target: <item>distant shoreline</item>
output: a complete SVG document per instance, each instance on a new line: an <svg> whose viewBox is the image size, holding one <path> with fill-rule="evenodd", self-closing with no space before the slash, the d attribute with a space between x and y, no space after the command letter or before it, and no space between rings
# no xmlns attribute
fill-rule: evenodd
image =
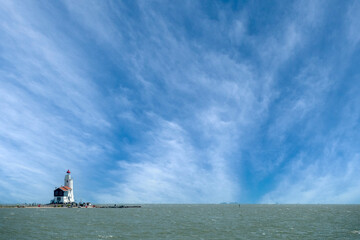
<svg viewBox="0 0 360 240"><path fill-rule="evenodd" d="M33 205L15 204L11 204L7 205L0 205L0 208L22 208L41 209L48 208L55 209L62 208L60 209L73 208L84 208L88 209L97 208L141 208L141 205L126 205L108 204L104 204L85 206L75 206L63 204L41 204Z"/></svg>
<svg viewBox="0 0 360 240"><path fill-rule="evenodd" d="M260 205L267 206L296 206L301 205L306 206L315 205L313 206L320 205L328 206L333 205L360 205L359 203L343 204L330 203L322 204L306 204L292 203L280 204L276 203L270 204L261 204L245 203L241 204L237 203L211 203L205 204L191 203L185 204L181 203L181 204L158 203L147 203L145 204L99 204L84 206L77 206L65 204L0 204L0 208L28 208L33 209L46 208L50 208L54 209L59 208L112 208L140 208L144 205L213 205L236 206L252 206L250 205L257 206L262 206Z"/></svg>

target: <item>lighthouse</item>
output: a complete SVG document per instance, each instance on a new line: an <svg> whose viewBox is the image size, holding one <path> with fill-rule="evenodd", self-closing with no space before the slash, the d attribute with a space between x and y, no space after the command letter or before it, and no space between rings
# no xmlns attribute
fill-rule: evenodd
<svg viewBox="0 0 360 240"><path fill-rule="evenodd" d="M71 203L75 202L74 198L73 185L73 180L70 175L71 173L69 169L66 173L64 181L64 186L59 187L54 190L54 198L52 202L53 203L62 203L60 204L67 203Z"/></svg>
<svg viewBox="0 0 360 240"><path fill-rule="evenodd" d="M69 169L66 173L68 173L65 176L64 182L64 186L66 186L70 188L69 193L69 197L68 195L69 202L74 202L73 185L73 179L71 177L70 173L71 173Z"/></svg>

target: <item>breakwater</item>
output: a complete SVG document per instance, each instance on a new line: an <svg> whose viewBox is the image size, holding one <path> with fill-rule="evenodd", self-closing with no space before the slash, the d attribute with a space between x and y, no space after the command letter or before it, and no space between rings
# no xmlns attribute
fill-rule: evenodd
<svg viewBox="0 0 360 240"><path fill-rule="evenodd" d="M118 204L110 205L90 205L78 206L66 204L20 204L7 204L3 205L0 205L0 208L141 208L141 205L116 205Z"/></svg>
<svg viewBox="0 0 360 240"><path fill-rule="evenodd" d="M113 205L99 206L96 207L99 208L141 208L141 206L139 205L115 205L117 204Z"/></svg>

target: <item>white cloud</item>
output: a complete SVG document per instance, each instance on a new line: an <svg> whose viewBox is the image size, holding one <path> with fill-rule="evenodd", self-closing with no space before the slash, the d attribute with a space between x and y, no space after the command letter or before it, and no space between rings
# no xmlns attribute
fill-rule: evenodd
<svg viewBox="0 0 360 240"><path fill-rule="evenodd" d="M347 15L347 19L346 23L347 23L346 27L347 32L347 36L351 46L357 46L360 40L360 25L359 27L360 17L359 13L360 9L360 5L359 2L355 1L353 3L349 5Z"/></svg>
<svg viewBox="0 0 360 240"><path fill-rule="evenodd" d="M249 35L247 10L227 16L225 11L219 10L216 20L209 18L202 10L189 3L174 11L193 16L194 36L189 36L192 30L185 27L181 14L168 17L173 8L160 8L148 2L138 2L135 16L129 15L127 3L95 2L65 2L69 21L63 25L48 16L54 9L45 4L42 11L35 4L20 8L16 3L8 2L0 7L2 56L0 101L0 171L8 177L9 182L0 182L0 189L14 189L23 184L25 189L12 191L10 196L0 195L7 201L28 199L30 195L20 195L25 190L36 186L36 190L44 192L63 175L51 175L60 168L74 168L80 175L79 183L104 178L95 188L101 189L102 196L91 196L99 202L209 202L235 201L242 198L243 183L239 182L242 163L241 151L246 148L250 153L264 137L277 143L267 147L280 146L298 124L302 126L301 133L307 136L315 129L313 141L322 146L331 147L319 144L327 137L335 142L337 135L325 136L316 131L316 124L321 124L321 116L315 114L325 106L329 91L334 90L336 80L330 77L334 63L331 59L327 61L314 57L300 67L286 84L279 81L279 73L299 55L312 42L311 32L319 27L326 16L319 1L298 1L273 30ZM302 196L302 202L316 202L322 190L329 200L350 202L356 200L357 192L351 181L359 183L353 170L359 161L351 147L345 173L338 175L332 171L341 161L331 151L316 158L304 150L294 159L287 159L287 149L280 147L276 159L251 159L254 182L286 166L291 173L278 176L279 185L264 197L263 201L289 202ZM358 40L353 12L349 11L349 37L355 46ZM356 126L356 118L347 108L342 126ZM251 57L241 56L236 49L248 46ZM100 168L100 173L93 179L88 176L95 171L94 166ZM46 183L34 180L33 175L50 180ZM351 132L346 127L335 130L339 134ZM326 168L320 164L327 164L326 156L335 161ZM347 183L350 190L340 193L339 188ZM45 193L35 199L45 199ZM117 156L110 159L105 154ZM97 53L100 59L92 59ZM55 29L59 25L65 28Z"/></svg>
<svg viewBox="0 0 360 240"><path fill-rule="evenodd" d="M359 98L357 92L357 88L353 88L348 94L350 101L334 106L326 106L332 109L336 109L333 121L337 121L336 124L328 122L329 118L317 118L308 117L307 127L301 129L301 134L307 136L306 140L306 144L310 146L307 151L303 150L293 159L290 159L290 163L283 172L276 180L278 183L275 189L271 191L262 198L262 202L297 203L357 203L360 199L360 192L358 188L360 181L359 173L360 157L358 149L359 139L357 135L359 112ZM323 97L321 93L316 93L319 100ZM314 109L326 109L323 105ZM338 101L343 101L344 96L339 97Z"/></svg>
<svg viewBox="0 0 360 240"><path fill-rule="evenodd" d="M53 186L62 184L63 173L69 168L78 170L82 167L95 164L93 157L101 154L107 143L100 143L93 139L92 131L100 132L108 128L109 124L98 106L92 99L100 97L86 72L86 63L79 64L80 56L76 55L78 52L66 36L54 31L52 22L43 23L44 14L36 8L36 4L28 7L32 10L27 13L14 2L5 2L1 6L3 31L0 35L2 47L2 59L0 93L0 171L3 177L8 180L0 182L0 193L2 202L9 202L48 201L52 196ZM58 34L58 39L51 34ZM6 189L12 191L2 191Z"/></svg>
<svg viewBox="0 0 360 240"><path fill-rule="evenodd" d="M176 123L160 119L156 119L159 124L158 128L152 131L147 134L147 141L144 149L130 147L133 151L133 162L121 161L118 163L119 169L114 170L111 174L115 177L118 176L124 181L117 182L112 189L105 189L102 193L96 197L98 202L112 202L169 203L178 203L193 202L204 203L226 201L234 200L236 186L224 171L224 166L220 167L218 163L224 161L224 159L220 159L210 151L201 154L192 147L189 137L184 129Z"/></svg>
<svg viewBox="0 0 360 240"><path fill-rule="evenodd" d="M333 159L330 155L328 159L316 160L310 165L299 164L303 169L296 167L289 173L279 179L280 183L275 190L263 196L261 202L266 203L357 203L360 199L360 191L358 188L360 181L358 174L360 163L359 155L357 154L344 165L341 162L345 159ZM301 162L301 159L296 160Z"/></svg>
<svg viewBox="0 0 360 240"><path fill-rule="evenodd" d="M151 7L140 6L140 17L144 32L150 32L151 36L146 36L137 29L128 29L128 36L138 35L131 44L136 46L130 56L126 48L121 41L117 43L115 38L103 38L102 41L110 41L115 51L125 55L129 61L131 76L142 85L137 89L142 102L141 112L151 111L157 116L155 120L145 115L136 116L144 120L143 124L149 133L139 131L141 144L128 149L122 146L132 159L120 161L119 169L115 169L110 178L115 187L102 189L104 194L97 201L160 202L206 202L235 201L240 191L231 166L234 162L230 157L241 142L239 138L243 133L243 129L253 124L252 119L260 119L265 107L269 88L259 85L259 79L254 78L253 69L249 69L247 65L235 61L225 54L221 54L214 49L210 50L191 42L184 41L181 30L175 28L160 14ZM135 119L134 113L138 107L131 98L129 111L117 115L123 119ZM98 27L107 28L106 19L103 21L100 15L94 13L98 20L96 25L90 26L95 33ZM128 25L124 16L118 16L125 21L124 26ZM166 111L178 113L175 117ZM193 143L197 137L200 143ZM75 11L84 11L80 7ZM203 24L208 24L205 19ZM111 191L111 195L105 193Z"/></svg>

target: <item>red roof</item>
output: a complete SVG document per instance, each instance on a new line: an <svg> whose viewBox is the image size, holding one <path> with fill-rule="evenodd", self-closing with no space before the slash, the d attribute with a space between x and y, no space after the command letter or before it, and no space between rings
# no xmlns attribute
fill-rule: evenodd
<svg viewBox="0 0 360 240"><path fill-rule="evenodd" d="M67 172L69 175L71 173L69 169Z"/></svg>
<svg viewBox="0 0 360 240"><path fill-rule="evenodd" d="M64 191L72 190L71 189L71 188L67 186L63 186L58 188Z"/></svg>

